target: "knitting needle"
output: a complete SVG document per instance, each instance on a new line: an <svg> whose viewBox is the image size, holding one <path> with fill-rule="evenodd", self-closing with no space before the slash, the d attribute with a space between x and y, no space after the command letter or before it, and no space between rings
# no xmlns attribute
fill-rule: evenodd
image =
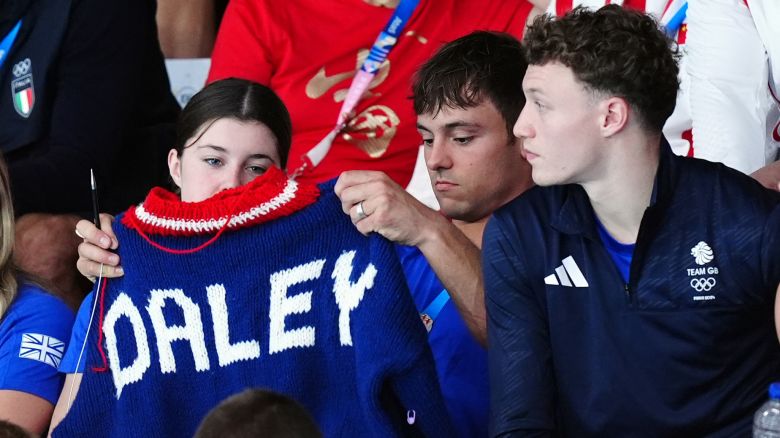
<svg viewBox="0 0 780 438"><path fill-rule="evenodd" d="M92 203L93 211L93 221L95 226L100 229L99 211L98 200L98 195L95 177L94 178L94 173L92 168L90 168L91 186Z"/></svg>
<svg viewBox="0 0 780 438"><path fill-rule="evenodd" d="M79 354L76 365L76 374L79 375L83 373L83 371L79 371L91 328L98 300L96 295L93 299L93 304L87 329ZM90 168L91 189L93 213L93 222L96 227L100 229L98 198L97 188L93 170L94 169ZM77 377L73 375L69 389L67 406L69 410L73 402L73 392ZM101 275L99 276L95 290L99 293L101 286L103 265L101 262L100 271Z"/></svg>

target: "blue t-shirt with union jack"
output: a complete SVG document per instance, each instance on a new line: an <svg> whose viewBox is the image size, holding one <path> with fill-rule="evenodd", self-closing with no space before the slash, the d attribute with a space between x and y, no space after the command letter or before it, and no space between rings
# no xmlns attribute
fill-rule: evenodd
<svg viewBox="0 0 780 438"><path fill-rule="evenodd" d="M74 313L58 298L33 285L21 284L16 298L0 321L0 390L14 390L36 395L55 405L63 383L64 375L57 370L69 338L74 319Z"/></svg>

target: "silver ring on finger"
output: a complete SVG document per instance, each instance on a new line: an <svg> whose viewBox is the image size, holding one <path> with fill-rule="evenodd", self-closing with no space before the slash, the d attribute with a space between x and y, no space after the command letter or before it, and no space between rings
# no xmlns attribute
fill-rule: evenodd
<svg viewBox="0 0 780 438"><path fill-rule="evenodd" d="M365 219L368 215L365 211L363 207L363 201L360 201L357 205L356 209L357 221L359 221Z"/></svg>

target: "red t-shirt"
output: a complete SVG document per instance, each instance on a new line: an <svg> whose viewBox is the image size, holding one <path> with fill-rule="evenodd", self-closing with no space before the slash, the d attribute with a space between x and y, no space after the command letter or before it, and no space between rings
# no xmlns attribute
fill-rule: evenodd
<svg viewBox="0 0 780 438"><path fill-rule="evenodd" d="M215 46L208 81L231 77L248 79L270 86L285 102L292 116L293 136L288 169L296 169L301 163L301 156L322 139L333 127L354 73L392 14L392 9L371 5L362 0L337 0L317 1L295 0L231 0L225 13ZM321 181L335 177L345 170L382 170L404 187L410 181L420 141L411 99L411 83L414 72L443 44L476 30L492 30L508 32L520 38L532 5L524 0L421 0L397 44L356 109L356 116L336 139L332 148L321 164L300 178Z"/></svg>

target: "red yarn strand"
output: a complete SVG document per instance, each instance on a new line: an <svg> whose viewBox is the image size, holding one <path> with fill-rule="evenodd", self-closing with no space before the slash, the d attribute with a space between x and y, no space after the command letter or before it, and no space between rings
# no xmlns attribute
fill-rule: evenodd
<svg viewBox="0 0 780 438"><path fill-rule="evenodd" d="M97 347L101 357L103 366L101 367L94 367L91 369L95 372L104 372L108 370L107 359L103 347L103 331L105 296L105 292L108 279L102 278L102 285L99 292L100 305L100 309L98 327L98 336Z"/></svg>

